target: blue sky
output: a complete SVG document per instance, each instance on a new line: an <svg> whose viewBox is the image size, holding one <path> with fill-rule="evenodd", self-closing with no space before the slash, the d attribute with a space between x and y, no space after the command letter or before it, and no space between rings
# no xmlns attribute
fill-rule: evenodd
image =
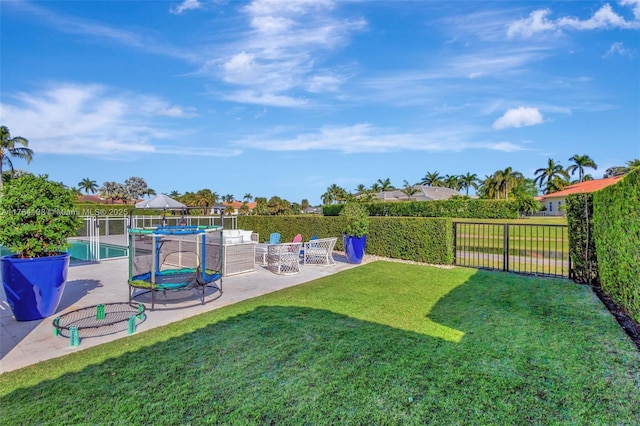
<svg viewBox="0 0 640 426"><path fill-rule="evenodd" d="M509 165L529 178L551 158L567 167L573 154L588 154L599 166L592 176L601 177L606 169L640 157L640 0L551 2L258 0L251 2L204 0L166 1L1 1L0 121L15 136L25 136L36 154L30 165L16 159L15 166L73 186L83 179L124 182L130 176L142 176L156 192L211 190L240 199L247 193L268 198L276 195L293 202L319 203L327 187L334 183L350 190L388 178L396 187L420 181L427 172L446 174L475 173L481 178Z"/></svg>

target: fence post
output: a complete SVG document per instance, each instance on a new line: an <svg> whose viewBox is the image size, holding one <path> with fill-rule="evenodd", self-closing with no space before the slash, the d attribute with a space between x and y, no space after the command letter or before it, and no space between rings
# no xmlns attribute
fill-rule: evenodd
<svg viewBox="0 0 640 426"><path fill-rule="evenodd" d="M457 265L457 222L453 222L453 265Z"/></svg>
<svg viewBox="0 0 640 426"><path fill-rule="evenodd" d="M504 223L503 228L503 271L508 272L509 270L509 225Z"/></svg>

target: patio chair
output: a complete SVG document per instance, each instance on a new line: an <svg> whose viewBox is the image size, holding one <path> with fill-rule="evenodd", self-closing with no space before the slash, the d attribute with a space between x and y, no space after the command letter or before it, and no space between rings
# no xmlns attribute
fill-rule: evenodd
<svg viewBox="0 0 640 426"><path fill-rule="evenodd" d="M300 266L299 259L302 243L292 243L273 244L268 246L267 259L267 267L271 272L282 275L288 275L300 273Z"/></svg>
<svg viewBox="0 0 640 426"><path fill-rule="evenodd" d="M332 254L335 245L337 241L337 238L327 238L311 240L308 242L304 243L303 264L327 265L334 265L335 261Z"/></svg>
<svg viewBox="0 0 640 426"><path fill-rule="evenodd" d="M270 238L268 242L270 244L279 244L280 242L280 234L278 233L271 233L270 236Z"/></svg>
<svg viewBox="0 0 640 426"><path fill-rule="evenodd" d="M292 241L293 242L302 242L302 235L300 234L296 234Z"/></svg>

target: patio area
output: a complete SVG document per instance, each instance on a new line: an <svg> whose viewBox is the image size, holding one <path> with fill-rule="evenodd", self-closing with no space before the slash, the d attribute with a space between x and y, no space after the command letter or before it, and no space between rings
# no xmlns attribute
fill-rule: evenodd
<svg viewBox="0 0 640 426"><path fill-rule="evenodd" d="M76 265L69 268L67 284L56 315L43 320L19 322L14 319L3 290L0 286L0 373L11 371L48 359L57 357L128 336L126 326L123 330L110 334L95 333L95 337L82 338L79 346L71 346L68 338L54 335L53 319L62 314L92 305L123 302L127 302L129 297L127 281L127 259L115 259L93 264ZM224 277L222 283L222 294L213 289L207 289L203 305L199 296L192 290L156 294L155 310L150 310L150 295L141 295L135 299L147 305L146 318L136 327L138 333L227 305L306 282L356 266L347 263L343 255L334 253L336 264L331 266L301 265L299 275L278 276L257 263L254 272Z"/></svg>

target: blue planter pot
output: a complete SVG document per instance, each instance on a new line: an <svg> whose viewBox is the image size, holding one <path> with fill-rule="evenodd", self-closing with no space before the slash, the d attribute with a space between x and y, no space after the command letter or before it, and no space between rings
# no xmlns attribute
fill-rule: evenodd
<svg viewBox="0 0 640 426"><path fill-rule="evenodd" d="M357 237L353 236L343 235L343 243L348 264L360 264L362 261L364 256L366 244L366 235L362 237Z"/></svg>
<svg viewBox="0 0 640 426"><path fill-rule="evenodd" d="M0 258L2 281L6 297L16 320L21 321L28 321L42 319L54 314L58 306L66 283L70 256L68 252L60 255L28 259L22 259L11 255Z"/></svg>

